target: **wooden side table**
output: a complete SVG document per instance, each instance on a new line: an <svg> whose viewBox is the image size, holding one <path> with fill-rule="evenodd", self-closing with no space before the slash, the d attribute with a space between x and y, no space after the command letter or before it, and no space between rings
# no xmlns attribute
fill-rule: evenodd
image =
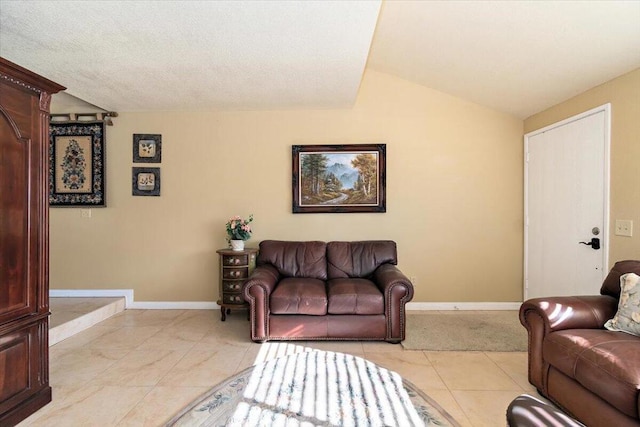
<svg viewBox="0 0 640 427"><path fill-rule="evenodd" d="M255 268L258 249L252 248L246 248L241 251L237 251L226 248L215 251L219 254L220 259L219 288L219 293L220 299L216 302L221 308L221 320L226 321L226 315L230 313L232 309L248 309L249 305L245 301L242 292L243 284Z"/></svg>

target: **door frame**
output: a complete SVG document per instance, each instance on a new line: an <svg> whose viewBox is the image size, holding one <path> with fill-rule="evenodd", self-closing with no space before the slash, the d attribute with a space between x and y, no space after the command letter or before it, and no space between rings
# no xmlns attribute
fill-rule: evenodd
<svg viewBox="0 0 640 427"><path fill-rule="evenodd" d="M604 113L604 175L603 179L604 189L604 198L603 227L601 239L602 243L603 265L602 274L604 279L606 271L608 271L609 261L610 225L610 157L611 135L611 104L607 103L584 112L528 133L524 135L524 255L523 278L523 300L528 300L528 278L529 274L528 263L529 258L528 249L529 238L528 234L529 222L528 214L529 210L529 161L529 138L534 136L554 129L589 116L602 112Z"/></svg>

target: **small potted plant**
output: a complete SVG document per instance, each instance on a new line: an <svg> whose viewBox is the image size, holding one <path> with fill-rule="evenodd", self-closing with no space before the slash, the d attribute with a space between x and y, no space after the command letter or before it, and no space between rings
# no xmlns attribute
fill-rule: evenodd
<svg viewBox="0 0 640 427"><path fill-rule="evenodd" d="M244 242L250 239L252 230L249 224L253 221L253 215L250 215L248 219L243 219L239 216L235 216L229 219L229 220L226 224L226 229L228 237L227 239L230 243L232 250L239 251L244 250Z"/></svg>

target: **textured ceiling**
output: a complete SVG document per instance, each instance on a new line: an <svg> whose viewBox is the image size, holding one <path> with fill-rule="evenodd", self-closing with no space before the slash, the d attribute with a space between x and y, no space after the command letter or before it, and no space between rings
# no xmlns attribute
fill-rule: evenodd
<svg viewBox="0 0 640 427"><path fill-rule="evenodd" d="M366 66L523 118L640 66L640 1L458 1L368 1L56 1L28 1L0 0L0 55L67 87L69 94L106 109L116 111L347 108L353 105Z"/></svg>
<svg viewBox="0 0 640 427"><path fill-rule="evenodd" d="M640 66L640 1L484 1L384 2L369 59L369 67L391 74L524 118L556 104Z"/></svg>
<svg viewBox="0 0 640 427"><path fill-rule="evenodd" d="M70 94L107 109L118 111L229 109L335 108L351 106L358 91L380 7L380 1L334 2L298 2L146 1L0 1L0 55L67 87Z"/></svg>

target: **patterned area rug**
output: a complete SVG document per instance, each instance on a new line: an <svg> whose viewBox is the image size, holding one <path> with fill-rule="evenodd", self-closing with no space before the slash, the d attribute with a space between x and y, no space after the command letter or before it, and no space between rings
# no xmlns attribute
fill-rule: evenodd
<svg viewBox="0 0 640 427"><path fill-rule="evenodd" d="M314 350L276 358L249 368L219 384L171 420L166 426L357 426L459 426L456 422L431 399L397 374L364 359L346 354Z"/></svg>

